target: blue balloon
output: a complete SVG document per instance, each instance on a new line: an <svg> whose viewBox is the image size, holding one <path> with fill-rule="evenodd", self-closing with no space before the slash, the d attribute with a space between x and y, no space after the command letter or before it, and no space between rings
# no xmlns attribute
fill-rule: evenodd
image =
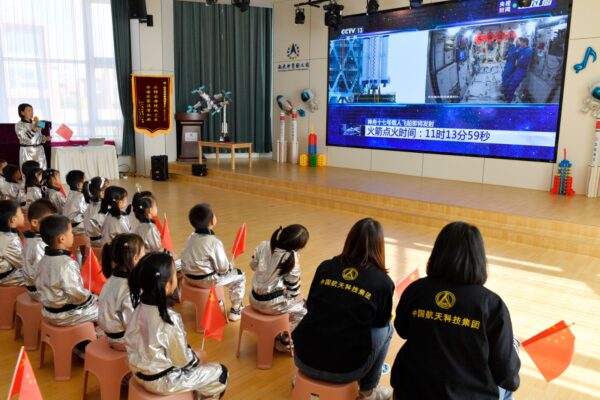
<svg viewBox="0 0 600 400"><path fill-rule="evenodd" d="M600 86L596 86L592 91L592 93L591 93L593 98L600 101Z"/></svg>

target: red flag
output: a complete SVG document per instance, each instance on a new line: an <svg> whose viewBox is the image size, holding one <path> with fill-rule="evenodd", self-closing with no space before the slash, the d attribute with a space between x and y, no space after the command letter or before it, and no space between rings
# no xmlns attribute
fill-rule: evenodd
<svg viewBox="0 0 600 400"><path fill-rule="evenodd" d="M13 377L9 390L8 399L9 400L18 395L19 399L36 400L42 400L42 396L37 382L28 357L23 347L22 346L20 351Z"/></svg>
<svg viewBox="0 0 600 400"><path fill-rule="evenodd" d="M70 141L72 137L73 133L73 132L67 125L63 123L59 127L55 132L60 136L67 141Z"/></svg>
<svg viewBox="0 0 600 400"><path fill-rule="evenodd" d="M204 334L205 338L213 338L218 341L222 341L223 332L226 321L220 306L215 290L215 286L212 285L202 319L201 324L204 329Z"/></svg>
<svg viewBox="0 0 600 400"><path fill-rule="evenodd" d="M246 249L246 242L247 226L245 222L238 230L234 243L232 251L232 259L235 260L239 255L244 253Z"/></svg>
<svg viewBox="0 0 600 400"><path fill-rule="evenodd" d="M416 269L410 273L403 278L398 282L396 283L395 288L394 295L400 298L404 290L413 282L419 279L420 278L419 271L420 270Z"/></svg>
<svg viewBox="0 0 600 400"><path fill-rule="evenodd" d="M102 271L101 267L97 258L92 250L89 255L81 269L81 274L85 288L96 294L100 294L103 287L107 280Z"/></svg>
<svg viewBox="0 0 600 400"><path fill-rule="evenodd" d="M167 250L172 254L174 254L173 245L167 219L165 215L165 220L163 228L161 234L161 240L163 248Z"/></svg>
<svg viewBox="0 0 600 400"><path fill-rule="evenodd" d="M161 240L164 235L164 229L162 225L158 216L153 216L152 219L157 227L161 236Z"/></svg>
<svg viewBox="0 0 600 400"><path fill-rule="evenodd" d="M61 183L57 183L57 186L62 195L66 198L67 197L63 187Z"/></svg>
<svg viewBox="0 0 600 400"><path fill-rule="evenodd" d="M544 377L548 383L562 374L570 364L573 358L575 337L567 325L564 321L561 321L551 327L523 342L522 345L534 362Z"/></svg>

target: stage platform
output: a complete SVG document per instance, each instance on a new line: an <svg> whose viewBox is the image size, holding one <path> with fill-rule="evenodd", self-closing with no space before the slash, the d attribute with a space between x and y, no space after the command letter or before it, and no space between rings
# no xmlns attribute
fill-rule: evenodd
<svg viewBox="0 0 600 400"><path fill-rule="evenodd" d="M235 172L231 170L228 162L217 163L214 159L207 162L208 172L207 177L196 177L191 175L191 163L178 162L169 164L169 171L172 179L206 185L274 198L359 213L367 216L393 218L404 222L437 227L441 227L450 221L463 220L477 225L485 236L531 245L599 257L600 253L600 198L590 199L582 195L571 197L553 195L542 191L418 177L378 172L356 170L332 167L320 168L302 167L290 164L280 164L268 159L253 160L251 169L245 160L237 163Z"/></svg>

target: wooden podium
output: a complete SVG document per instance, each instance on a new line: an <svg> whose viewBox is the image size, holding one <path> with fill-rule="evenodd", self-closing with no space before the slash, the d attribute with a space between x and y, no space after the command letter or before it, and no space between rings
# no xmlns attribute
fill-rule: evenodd
<svg viewBox="0 0 600 400"><path fill-rule="evenodd" d="M202 141L202 136L204 123L208 115L207 113L185 113L181 112L175 114L177 135L177 146L178 160L187 161L195 161L199 158L198 147L198 141Z"/></svg>

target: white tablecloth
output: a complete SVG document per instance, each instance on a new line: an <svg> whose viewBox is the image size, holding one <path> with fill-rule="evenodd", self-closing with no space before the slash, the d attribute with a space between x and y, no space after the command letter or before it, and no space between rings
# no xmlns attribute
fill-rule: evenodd
<svg viewBox="0 0 600 400"><path fill-rule="evenodd" d="M103 146L85 146L63 147L52 147L51 152L51 164L52 168L59 170L61 174L61 178L64 182L67 173L72 170L81 170L85 172L87 180L97 176L101 176L112 180L119 179L119 171L116 150L114 146L110 145Z"/></svg>

